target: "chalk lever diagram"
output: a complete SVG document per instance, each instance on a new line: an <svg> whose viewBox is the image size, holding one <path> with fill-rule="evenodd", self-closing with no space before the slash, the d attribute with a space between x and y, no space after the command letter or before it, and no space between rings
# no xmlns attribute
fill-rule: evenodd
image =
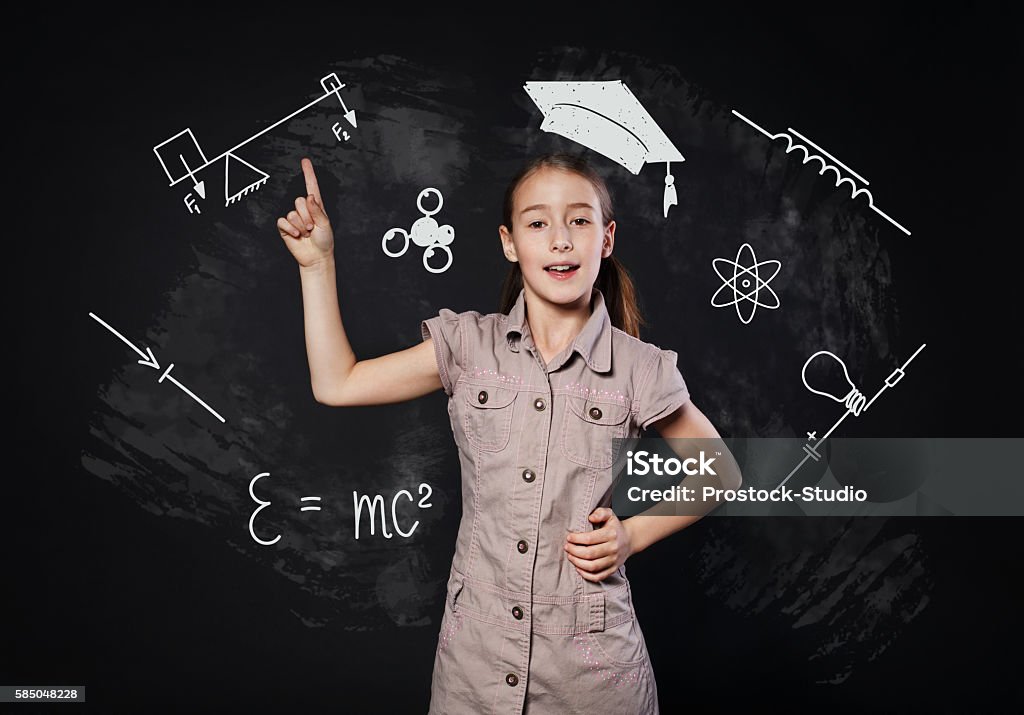
<svg viewBox="0 0 1024 715"><path fill-rule="evenodd" d="M90 312L89 316L126 344L144 359L136 361L140 364L155 370L160 370L160 366L150 347L144 352L95 314ZM163 372L157 382L161 383L166 380L172 383L212 414L222 423L227 421L205 402L170 374L175 364L171 363Z"/></svg>
<svg viewBox="0 0 1024 715"><path fill-rule="evenodd" d="M433 273L442 273L451 266L453 259L452 251L449 247L455 236L455 229L450 225L439 225L432 216L440 211L443 205L443 197L440 191L434 188L425 188L417 197L417 207L424 216L414 222L409 233L401 228L390 228L382 238L382 249L389 257L400 257L409 249L410 237L413 243L426 249L423 255L423 265L426 270ZM434 254L437 249L447 254L447 261L442 268L433 268L428 261ZM424 209L422 201L432 193L437 195L437 207L430 211ZM401 250L391 251L388 247L389 241L400 236L405 240Z"/></svg>
<svg viewBox="0 0 1024 715"><path fill-rule="evenodd" d="M785 137L787 141L787 146L785 150L787 154L798 149L803 150L804 158L802 163L806 164L812 160L818 160L822 167L818 174L823 175L829 168L835 173L836 177L835 187L839 187L840 183L847 182L852 188L851 199L855 199L861 193L867 194L869 207L896 227L909 236L911 232L875 206L872 193L867 189L858 186L854 179L860 180L866 187L870 183L835 157L809 139L790 127L787 132L771 134L735 110L731 112L771 140ZM810 153L805 145L794 142L793 135L805 142L825 156L834 161L837 166L828 163L821 155ZM841 167L853 177L844 176L839 167Z"/></svg>
<svg viewBox="0 0 1024 715"><path fill-rule="evenodd" d="M840 424L851 414L858 416L868 409L882 393L894 386L906 375L905 370L911 362L925 347L924 342L902 365L894 369L873 396L868 401L851 382L844 362L830 351L820 351L814 354L805 362L802 372L802 379L808 390L846 404L847 410L820 439L816 437L816 432L808 432L808 444L803 445L804 457L775 489L781 488L810 458L818 462L821 458L819 448ZM824 380L819 374L820 383L815 381L816 388L812 388L807 379L808 366L825 368ZM837 373L841 368L842 376Z"/></svg>
<svg viewBox="0 0 1024 715"><path fill-rule="evenodd" d="M153 149L172 187L187 179L202 200L207 196L206 182L197 178L198 173L223 160L224 164L224 199L227 206L264 185L270 178L268 174L240 157L236 152L254 140L332 95L338 99L344 112L344 119L355 129L357 125L355 111L347 107L340 90L345 87L334 72L320 79L324 94L212 159L207 158L191 129L187 128L157 145ZM189 192L184 202L190 212L201 213L198 203ZM337 122L334 128L334 135L340 139ZM348 133L344 131L346 142L349 138Z"/></svg>

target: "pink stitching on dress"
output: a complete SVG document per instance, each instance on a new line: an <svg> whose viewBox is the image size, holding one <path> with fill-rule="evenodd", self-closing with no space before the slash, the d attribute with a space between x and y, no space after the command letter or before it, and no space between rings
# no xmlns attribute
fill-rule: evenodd
<svg viewBox="0 0 1024 715"><path fill-rule="evenodd" d="M578 382L574 382L563 386L566 390L581 397L610 399L622 404L626 404L626 397L622 392L617 390L613 391L596 389L592 389Z"/></svg>
<svg viewBox="0 0 1024 715"><path fill-rule="evenodd" d="M489 369L484 368L475 366L467 373L469 377L476 377L474 378L484 377L496 379L500 382L505 383L509 385L522 386L523 382L522 377L513 375L508 375Z"/></svg>
<svg viewBox="0 0 1024 715"><path fill-rule="evenodd" d="M584 662L591 671L600 669L600 663L593 652L588 638L581 634L576 634L573 638L574 643Z"/></svg>
<svg viewBox="0 0 1024 715"><path fill-rule="evenodd" d="M607 668L603 668L592 647L588 634L577 634L572 638L583 661L587 665L589 670L598 672L601 681L610 682L615 689L619 689L624 685L633 685L639 682L641 669L640 664L634 667L629 668L628 672L624 674L613 666Z"/></svg>
<svg viewBox="0 0 1024 715"><path fill-rule="evenodd" d="M442 630L440 638L440 649L444 650L448 645L460 629L463 623L463 616L459 613L452 613L444 629Z"/></svg>

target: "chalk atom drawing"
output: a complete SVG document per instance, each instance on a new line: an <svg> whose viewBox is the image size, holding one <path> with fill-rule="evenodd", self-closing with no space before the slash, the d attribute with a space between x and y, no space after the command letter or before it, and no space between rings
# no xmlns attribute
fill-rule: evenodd
<svg viewBox="0 0 1024 715"><path fill-rule="evenodd" d="M686 160L623 81L530 81L523 85L527 93L544 115L540 129L563 136L605 156L637 175L646 163L666 163L663 215L667 218L670 206L679 204L670 164Z"/></svg>
<svg viewBox="0 0 1024 715"><path fill-rule="evenodd" d="M712 266L723 283L713 295L711 301L712 307L727 307L734 306L738 317L743 324L749 324L752 320L757 308L776 309L780 307L780 300L769 284L778 273L781 267L781 262L774 259L758 262L753 249L749 243L744 243L737 252L735 260L724 258L713 258ZM761 301L762 291L765 295L764 302Z"/></svg>
<svg viewBox="0 0 1024 715"><path fill-rule="evenodd" d="M785 138L787 142L786 154L801 149L805 155L802 163L806 164L812 160L817 160L821 165L821 169L818 173L822 176L828 170L832 170L836 177L835 187L839 187L841 183L846 182L851 186L851 199L855 198L862 193L867 194L869 207L896 227L909 236L911 232L875 206L872 193L868 189L858 186L855 179L867 186L869 182L833 156L813 142L802 135L792 128L788 128L789 133L783 132L771 134L746 117L735 110L731 112L771 140ZM797 137L816 149L820 154L814 154L808 151L807 146L794 142L793 135ZM835 165L828 163L821 154L835 162ZM844 176L840 167L847 172L851 176Z"/></svg>
<svg viewBox="0 0 1024 715"><path fill-rule="evenodd" d="M417 197L417 207L424 216L414 222L409 233L401 228L392 228L385 233L382 239L382 249L389 257L400 257L408 250L410 241L426 249L423 255L423 267L431 273L442 273L452 265L453 255L450 246L455 236L455 229L450 225L440 225L432 216L440 211L443 205L443 197L440 191L435 188L425 188ZM437 251L447 253L447 259L443 267L437 268L432 266L429 261ZM427 210L422 202L433 193L437 195L437 206L432 210ZM400 237L404 240L401 250L393 251L389 249L389 243Z"/></svg>
<svg viewBox="0 0 1024 715"><path fill-rule="evenodd" d="M157 145L153 149L171 187L185 180L190 181L194 191L203 199L207 198L205 182L198 179L196 175L220 161L224 160L224 189L225 207L261 187L270 179L269 175L238 156L238 150L259 137L327 98L333 96L337 97L344 112L344 118L354 129L357 125L355 110L347 108L340 91L344 86L334 72L320 79L324 94L215 157L208 160L190 127L185 129ZM189 194L184 203L191 213L201 214L198 204ZM345 141L349 138L345 131Z"/></svg>

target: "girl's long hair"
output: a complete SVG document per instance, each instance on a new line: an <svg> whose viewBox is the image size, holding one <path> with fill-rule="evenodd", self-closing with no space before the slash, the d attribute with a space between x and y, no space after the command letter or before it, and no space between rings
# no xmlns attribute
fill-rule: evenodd
<svg viewBox="0 0 1024 715"><path fill-rule="evenodd" d="M645 324L639 309L636 289L626 268L615 256L611 255L602 259L595 286L603 295L612 325L630 335L639 339L640 327ZM526 164L512 179L505 193L503 212L503 224L511 231L513 227L513 203L515 191L522 182L539 169L550 168L573 172L588 180L594 188L599 198L604 227L614 219L611 197L604 180L582 157L566 153L551 153L536 157ZM501 290L500 311L506 314L510 312L516 301L523 286L520 264L516 262L511 264Z"/></svg>

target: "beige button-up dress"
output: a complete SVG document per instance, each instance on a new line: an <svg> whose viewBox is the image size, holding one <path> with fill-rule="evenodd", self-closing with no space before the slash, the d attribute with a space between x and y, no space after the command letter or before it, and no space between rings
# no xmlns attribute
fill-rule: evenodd
<svg viewBox="0 0 1024 715"><path fill-rule="evenodd" d="M488 713L541 715L658 713L657 690L642 631L636 618L624 566L598 584L583 579L562 549L568 532L594 529L587 519L612 484L613 438L633 436L689 400L687 387L676 365L677 354L637 339L612 326L601 291L592 289L592 314L574 342L545 366L530 334L523 291L508 315L445 310L421 324L422 339L432 338L462 470L462 517L449 578L432 679L430 713L483 715Z"/></svg>

